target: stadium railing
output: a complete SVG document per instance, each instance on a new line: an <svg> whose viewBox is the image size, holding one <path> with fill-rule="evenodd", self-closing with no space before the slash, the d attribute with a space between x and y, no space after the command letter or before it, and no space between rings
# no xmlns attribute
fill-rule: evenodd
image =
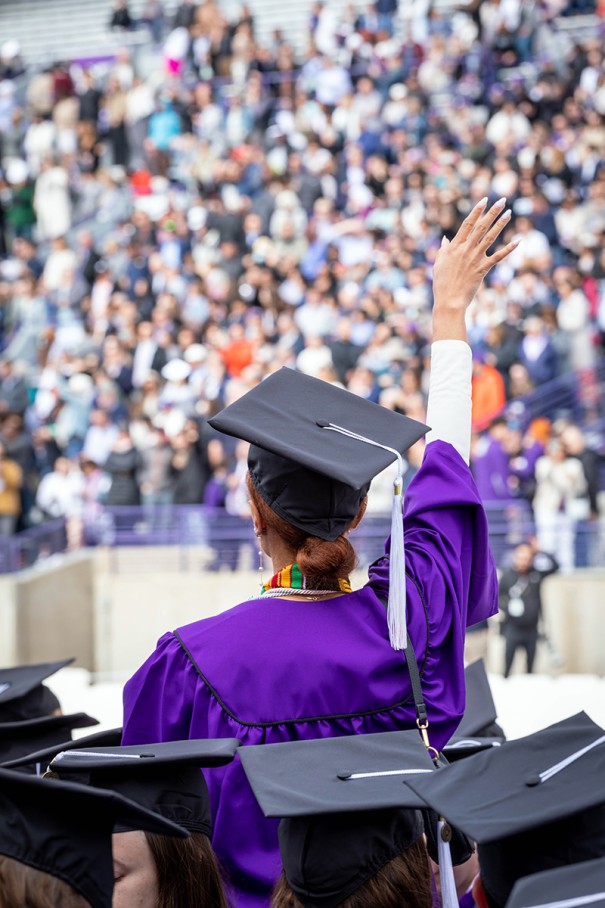
<svg viewBox="0 0 605 908"><path fill-rule="evenodd" d="M198 506L151 505L136 507L106 507L84 527L83 546L103 546L113 550L121 548L139 548L147 564L144 548L163 547L179 550L183 556L180 561L185 571L195 564L198 568L212 571L256 568L257 548L251 520L227 514L224 510ZM68 549L68 529L65 519L56 519L8 538L0 538L0 574L12 573L35 566ZM520 501L486 503L490 542L497 565L502 568L509 562L512 548L534 536L535 530L532 512L528 502ZM384 541L390 532L390 516L367 515L351 537L359 556L360 565L364 567L383 554ZM578 523L575 530L575 548L578 567L600 567L603 562L603 532L599 521ZM190 560L186 553L194 550L200 556ZM153 570L153 560L150 553L148 570ZM119 570L118 561L114 560L112 570Z"/></svg>

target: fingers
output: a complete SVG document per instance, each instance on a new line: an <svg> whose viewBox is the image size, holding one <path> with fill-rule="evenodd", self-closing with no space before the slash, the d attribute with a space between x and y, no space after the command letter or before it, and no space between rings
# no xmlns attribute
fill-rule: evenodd
<svg viewBox="0 0 605 908"><path fill-rule="evenodd" d="M479 201L462 223L453 241L462 241L467 240L480 219L487 205L488 199L485 197Z"/></svg>
<svg viewBox="0 0 605 908"><path fill-rule="evenodd" d="M435 276L444 272L451 273L452 280L465 279L461 276L474 274L480 282L492 268L504 260L517 248L519 241L512 241L488 257L487 252L510 222L512 215L510 210L504 211L507 199L502 198L486 211L487 200L483 199L477 204L463 222L454 238L450 241L444 237L435 259Z"/></svg>
<svg viewBox="0 0 605 908"><path fill-rule="evenodd" d="M516 249L519 244L520 240L514 240L503 247L486 259L487 266L487 270L489 270L494 266L498 264L502 261Z"/></svg>
<svg viewBox="0 0 605 908"><path fill-rule="evenodd" d="M507 222L499 217L506 204L506 198L499 199L490 209L486 210L487 198L483 198L472 210L462 223L453 241L463 242L470 240L480 243L490 238L484 248L488 248L497 237ZM500 224L499 229L495 229L496 224ZM509 212L506 220L511 218Z"/></svg>
<svg viewBox="0 0 605 908"><path fill-rule="evenodd" d="M512 214L511 210L507 209L492 225L486 232L479 242L479 246L483 251L487 251L492 244L498 237L510 221Z"/></svg>
<svg viewBox="0 0 605 908"><path fill-rule="evenodd" d="M506 204L506 198L501 198L480 218L472 232L472 237L479 242L482 240L495 223L500 223L498 219Z"/></svg>

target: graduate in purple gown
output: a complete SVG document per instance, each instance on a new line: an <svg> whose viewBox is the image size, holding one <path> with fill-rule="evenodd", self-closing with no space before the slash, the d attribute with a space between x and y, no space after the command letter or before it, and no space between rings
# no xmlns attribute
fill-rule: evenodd
<svg viewBox="0 0 605 908"><path fill-rule="evenodd" d="M237 737L246 745L404 729L416 726L410 679L397 630L389 632L385 602L406 595L405 622L419 665L432 745L440 749L454 732L465 706L463 649L465 628L497 612L497 580L488 542L486 518L469 467L472 358L466 339L464 313L488 270L515 248L510 244L489 258L485 254L509 219L500 203L488 210L486 200L475 207L451 242L444 240L434 268L433 352L427 421L431 425L423 464L406 492L404 509L406 585L392 583L393 567L400 544L386 542L384 555L370 567L367 584L354 592L347 581L355 556L346 534L362 519L369 480L424 432L420 425L324 383L282 369L214 419L217 428L251 441L248 485L256 534L276 573L263 592L223 613L163 635L154 652L127 684L124 693L124 745L184 738ZM214 847L227 869L236 906L265 906L280 871L276 821L263 818L237 759L231 765L206 772L214 819Z"/></svg>

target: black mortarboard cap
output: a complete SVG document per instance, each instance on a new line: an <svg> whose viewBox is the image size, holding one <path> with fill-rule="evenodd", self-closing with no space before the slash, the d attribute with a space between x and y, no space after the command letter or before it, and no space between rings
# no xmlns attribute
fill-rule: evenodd
<svg viewBox="0 0 605 908"><path fill-rule="evenodd" d="M200 768L224 765L232 761L240 742L236 739L219 739L191 740L119 747L100 747L69 750L59 754L51 761L49 769L61 777L85 779L92 786L112 790L192 831L212 835L212 821L207 786Z"/></svg>
<svg viewBox="0 0 605 908"><path fill-rule="evenodd" d="M484 661L481 659L466 666L465 671L466 702L464 714L456 731L456 736L481 736L481 732L493 725L497 719L497 712L486 671Z"/></svg>
<svg viewBox="0 0 605 908"><path fill-rule="evenodd" d="M586 906L592 908L605 908L605 856L598 859L531 875L518 881L514 887L506 908L552 908L555 904L559 908L582 908Z"/></svg>
<svg viewBox="0 0 605 908"><path fill-rule="evenodd" d="M58 699L42 682L47 678L73 662L73 657L64 660L47 663L24 665L0 669L0 723L34 718L49 715L60 707Z"/></svg>
<svg viewBox="0 0 605 908"><path fill-rule="evenodd" d="M533 872L601 856L605 853L605 732L583 712L534 734L479 753L469 759L452 764L429 778L413 777L406 782L434 809L478 843L482 880L487 891L496 903L503 906L516 880Z"/></svg>
<svg viewBox="0 0 605 908"><path fill-rule="evenodd" d="M497 713L483 660L481 659L465 667L466 702L465 711L455 734L444 747L444 754L450 762L471 755L487 748L500 746L505 740L504 733L496 721Z"/></svg>
<svg viewBox="0 0 605 908"><path fill-rule="evenodd" d="M245 395L209 420L210 425L223 433L244 439L251 443L249 466L252 479L261 496L276 513L303 531L327 540L334 540L345 531L357 513L373 477L396 459L396 454L379 446L384 445L402 454L428 431L428 427L328 383L284 367L269 377ZM371 439L379 445L372 445L328 428L329 424Z"/></svg>
<svg viewBox="0 0 605 908"><path fill-rule="evenodd" d="M412 809L423 804L402 782L411 774L435 773L433 764L416 730L388 733L352 736L242 748L238 754L254 793L265 815L283 817L279 830L280 851L286 877L298 900L307 907L331 908L341 903L386 864L421 837L424 827L419 811Z"/></svg>
<svg viewBox="0 0 605 908"><path fill-rule="evenodd" d="M119 746L121 741L122 733L122 727L104 730L73 740L64 740L56 744L30 751L21 756L0 762L0 768L13 769L28 766L41 768L39 774L44 772L52 759L59 753L72 749L80 749L92 747Z"/></svg>
<svg viewBox="0 0 605 908"><path fill-rule="evenodd" d="M48 780L3 769L0 773L0 853L13 859L63 880L86 899L93 908L111 908L114 879L111 848L111 834L117 820L135 828L166 835L186 836L187 832L165 819L113 792L102 791L75 784Z"/></svg>
<svg viewBox="0 0 605 908"><path fill-rule="evenodd" d="M76 713L67 715L47 716L16 722L5 722L0 724L0 759L2 764L16 760L40 750L52 749L66 740L73 729L91 727L99 724L98 720L83 713ZM29 759L26 764L22 764L25 772L35 772L35 767Z"/></svg>

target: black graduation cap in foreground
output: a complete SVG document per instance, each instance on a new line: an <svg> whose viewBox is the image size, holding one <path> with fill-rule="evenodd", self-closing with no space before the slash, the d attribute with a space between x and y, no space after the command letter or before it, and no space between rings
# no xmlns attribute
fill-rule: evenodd
<svg viewBox="0 0 605 908"><path fill-rule="evenodd" d="M443 750L446 757L451 762L489 748L500 746L505 740L505 736L497 721L497 713L483 660L481 659L465 667L466 703L465 711L455 734L445 746Z"/></svg>
<svg viewBox="0 0 605 908"><path fill-rule="evenodd" d="M114 879L111 846L111 835L116 821L127 823L129 827L166 835L187 836L187 831L114 792L102 791L75 784L49 780L0 769L0 854L57 877L69 884L88 901L93 908L111 908Z"/></svg>
<svg viewBox="0 0 605 908"><path fill-rule="evenodd" d="M52 759L59 753L72 749L81 749L91 747L120 746L122 734L122 727L101 731L73 740L67 740L28 752L16 758L0 762L0 768L12 769L26 767L35 768L37 774L43 773Z"/></svg>
<svg viewBox="0 0 605 908"><path fill-rule="evenodd" d="M479 860L484 887L496 904L503 907L515 881L528 874L605 855L605 731L584 713L574 716L527 737L512 741L451 765L428 777L414 776L405 782L433 808L479 844Z"/></svg>
<svg viewBox="0 0 605 908"><path fill-rule="evenodd" d="M222 766L232 761L240 743L237 739L219 739L191 740L119 747L100 747L68 750L59 754L50 762L49 770L61 777L78 778L95 787L112 790L192 831L212 835L212 821L207 786L200 767Z"/></svg>
<svg viewBox="0 0 605 908"><path fill-rule="evenodd" d="M75 658L70 658L59 661L19 666L0 669L0 723L24 720L50 715L60 707L58 699L43 683L44 680L73 662Z"/></svg>
<svg viewBox="0 0 605 908"><path fill-rule="evenodd" d="M99 724L98 720L83 713L45 716L22 721L6 722L0 724L0 765L18 760L24 772L35 772L34 761L28 760L24 764L21 758L40 750L51 750L65 741L73 729L91 727Z"/></svg>
<svg viewBox="0 0 605 908"><path fill-rule="evenodd" d="M280 851L286 877L299 902L308 907L330 908L342 902L375 874L378 870L420 838L424 830L421 814L413 808L425 805L402 783L406 778L436 771L416 730L244 747L238 751L244 770L264 814L283 818L279 828Z"/></svg>
<svg viewBox="0 0 605 908"><path fill-rule="evenodd" d="M516 883L506 908L551 908L556 905L560 908L605 908L605 857L598 859L535 874L525 878Z"/></svg>
<svg viewBox="0 0 605 908"><path fill-rule="evenodd" d="M257 490L274 511L299 529L326 540L333 540L343 533L357 513L373 477L396 459L396 452L402 454L428 431L428 427L328 383L284 367L266 379L252 390L208 421L213 428L251 443L248 461L251 475ZM371 439L377 446L346 434L339 429Z"/></svg>
<svg viewBox="0 0 605 908"><path fill-rule="evenodd" d="M426 806L424 800L402 784L406 779L434 772L434 765L416 729L397 732L390 732L241 747L239 756L255 796L265 816L278 818L333 813L351 813L351 811L398 807L422 808Z"/></svg>

